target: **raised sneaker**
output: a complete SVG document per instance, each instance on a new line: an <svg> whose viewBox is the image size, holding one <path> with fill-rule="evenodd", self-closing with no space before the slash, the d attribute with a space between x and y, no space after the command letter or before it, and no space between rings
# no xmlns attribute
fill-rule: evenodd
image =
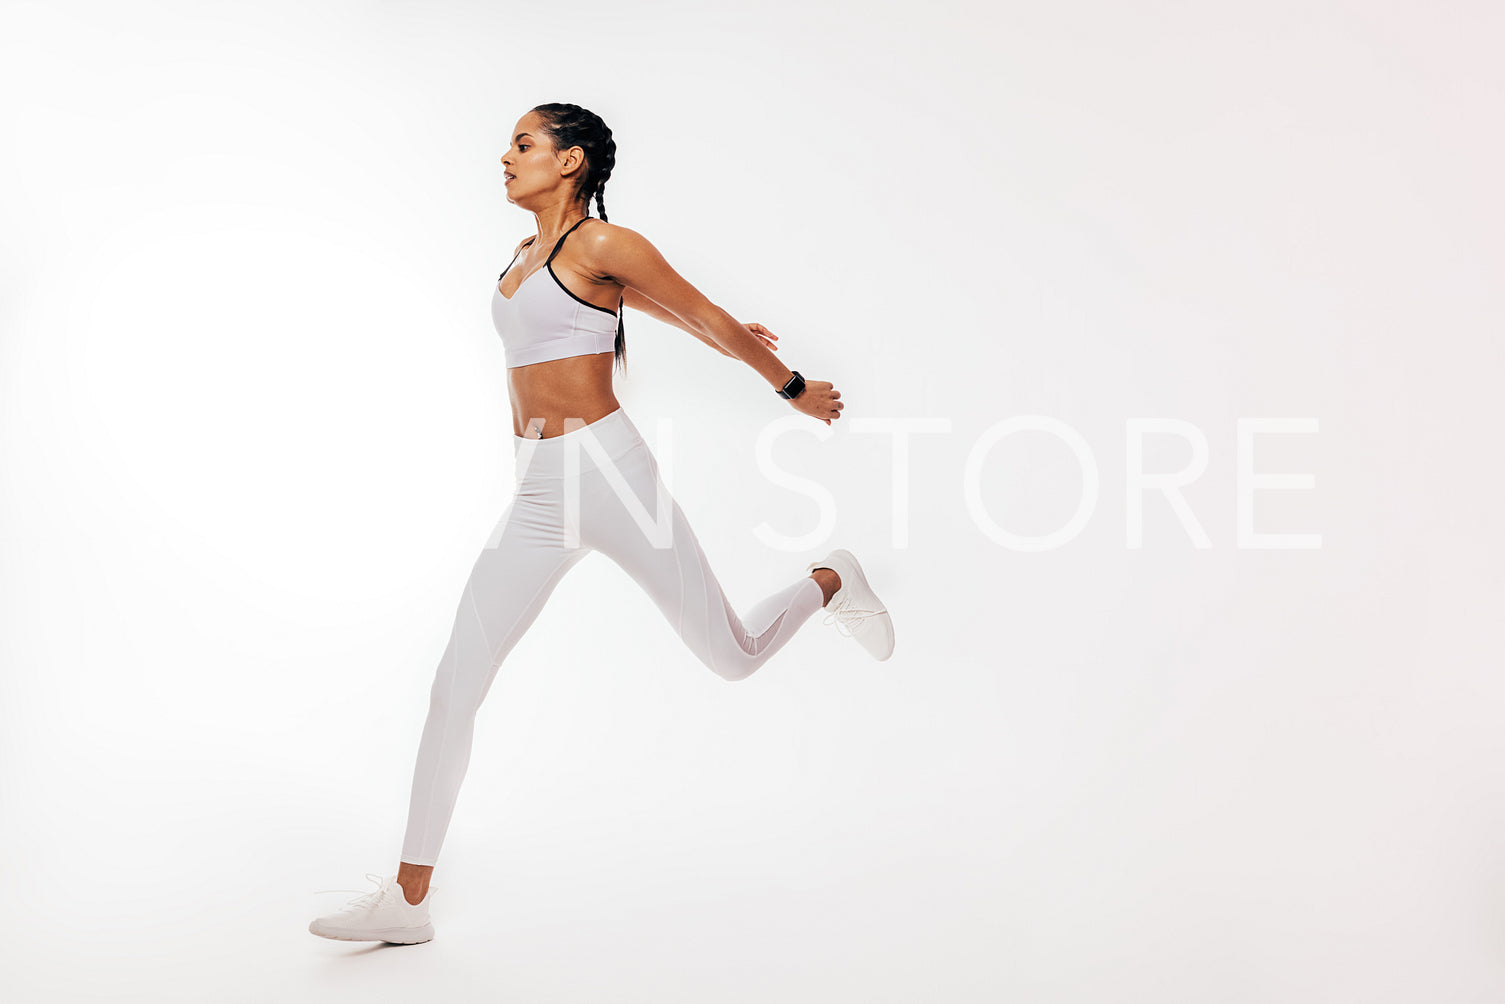
<svg viewBox="0 0 1505 1004"><path fill-rule="evenodd" d="M380 941L399 944L416 944L432 940L434 931L429 915L429 907L434 891L432 886L418 904L409 904L395 876L384 877L368 872L365 878L378 884L378 888L349 901L340 911L316 918L309 925L310 933L326 938L350 941ZM350 890L325 890L325 892L354 891Z"/></svg>
<svg viewBox="0 0 1505 1004"><path fill-rule="evenodd" d="M891 656L894 646L894 634L890 615L870 586L855 556L845 549L835 549L825 558L809 564L807 574L822 567L834 570L840 578L842 584L826 604L827 613L823 623L836 625L840 633L856 639L876 660L883 661Z"/></svg>

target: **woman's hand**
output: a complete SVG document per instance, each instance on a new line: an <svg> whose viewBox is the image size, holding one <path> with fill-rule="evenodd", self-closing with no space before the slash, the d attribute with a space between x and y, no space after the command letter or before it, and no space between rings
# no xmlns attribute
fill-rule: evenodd
<svg viewBox="0 0 1505 1004"><path fill-rule="evenodd" d="M755 322L747 322L744 325L751 333L758 337L763 344L771 350L777 351L777 346L773 343L777 336L760 324Z"/></svg>
<svg viewBox="0 0 1505 1004"><path fill-rule="evenodd" d="M741 325L757 337L761 343L773 351L777 351L777 347L772 340L778 337L760 324L752 321ZM723 355L734 359L738 358L735 354L722 347L718 342L704 335L696 334L700 339ZM693 330L686 328L694 334Z"/></svg>
<svg viewBox="0 0 1505 1004"><path fill-rule="evenodd" d="M838 419L844 406L840 399L840 393L834 390L832 382L806 380L804 388L798 396L789 401L799 411L824 421L829 426L834 419ZM754 335L770 350L777 351L776 336L764 326L756 322L747 322L742 325Z"/></svg>
<svg viewBox="0 0 1505 1004"><path fill-rule="evenodd" d="M830 424L833 419L839 418L843 404L839 399L840 393L834 390L832 382L806 380L804 389L789 402L798 410Z"/></svg>

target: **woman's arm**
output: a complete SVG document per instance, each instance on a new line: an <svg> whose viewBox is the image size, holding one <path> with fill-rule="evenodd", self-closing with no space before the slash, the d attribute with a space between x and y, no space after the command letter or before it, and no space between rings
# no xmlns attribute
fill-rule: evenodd
<svg viewBox="0 0 1505 1004"><path fill-rule="evenodd" d="M753 368L775 391L790 382L794 373L776 357L760 325L742 325L727 312L713 303L669 265L654 245L630 228L610 225L594 227L581 243L589 265L600 274L611 277L624 287L624 304L628 290L634 290L678 319L674 324ZM843 405L831 382L806 379L804 390L790 402L796 409L828 423L840 417Z"/></svg>
<svg viewBox="0 0 1505 1004"><path fill-rule="evenodd" d="M724 348L706 336L675 314L635 289L628 287L624 287L622 302L626 306L642 312L662 322L678 328L692 335L723 355L732 356Z"/></svg>
<svg viewBox="0 0 1505 1004"><path fill-rule="evenodd" d="M589 245L592 266L624 285L624 303L630 289L674 316L672 323L752 367L774 388L781 388L793 375L767 347L760 337L706 297L678 273L646 238L631 229L614 226L593 228L594 234L581 243Z"/></svg>

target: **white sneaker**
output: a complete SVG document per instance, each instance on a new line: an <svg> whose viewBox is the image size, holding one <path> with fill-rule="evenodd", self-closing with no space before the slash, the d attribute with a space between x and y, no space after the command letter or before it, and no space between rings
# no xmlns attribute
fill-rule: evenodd
<svg viewBox="0 0 1505 1004"><path fill-rule="evenodd" d="M379 887L350 901L343 910L314 919L309 926L310 933L326 938L351 941L379 941L401 944L415 944L431 941L435 933L428 913L434 890L432 886L418 904L409 904L395 876L384 877L368 872L366 878L377 883ZM325 890L325 892L354 891L350 890Z"/></svg>
<svg viewBox="0 0 1505 1004"><path fill-rule="evenodd" d="M854 555L843 549L835 549L824 559L811 563L807 568L807 574L819 568L829 568L839 574L841 585L825 606L828 612L823 622L827 624L835 623L842 634L854 638L880 662L890 657L894 647L894 634L891 619L884 605L870 587Z"/></svg>

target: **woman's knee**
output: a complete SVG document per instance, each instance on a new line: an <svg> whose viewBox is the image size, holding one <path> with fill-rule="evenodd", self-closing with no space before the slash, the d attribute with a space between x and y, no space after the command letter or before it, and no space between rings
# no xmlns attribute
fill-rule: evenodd
<svg viewBox="0 0 1505 1004"><path fill-rule="evenodd" d="M429 718L454 723L474 719L483 701L497 670L496 663L473 652L470 658L456 659L453 647L445 653L435 674L429 693Z"/></svg>
<svg viewBox="0 0 1505 1004"><path fill-rule="evenodd" d="M757 670L762 663L762 659L752 659L742 652L742 657L729 657L724 654L719 655L712 651L696 652L704 665L726 682L738 682L744 680Z"/></svg>

